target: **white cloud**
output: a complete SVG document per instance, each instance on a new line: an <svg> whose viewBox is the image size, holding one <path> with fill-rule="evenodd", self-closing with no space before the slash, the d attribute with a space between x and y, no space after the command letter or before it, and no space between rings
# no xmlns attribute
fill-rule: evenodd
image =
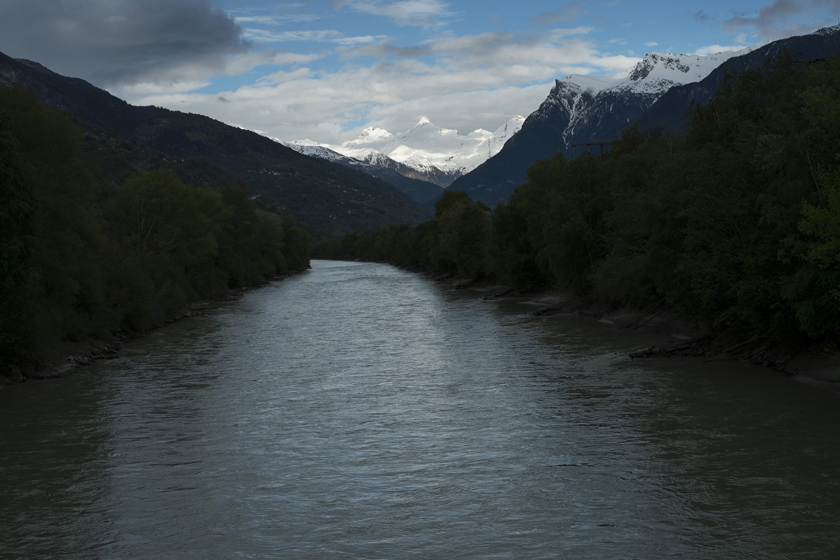
<svg viewBox="0 0 840 560"><path fill-rule="evenodd" d="M299 13L295 14L269 15L245 16L235 16L235 23L242 24L279 25L291 22L309 22L321 19L320 16L308 13Z"/></svg>
<svg viewBox="0 0 840 560"><path fill-rule="evenodd" d="M336 30L311 30L278 32L264 29L247 28L243 34L245 38L265 44L292 42L326 42L346 46L351 46L375 42L385 39L385 36L347 36Z"/></svg>
<svg viewBox="0 0 840 560"><path fill-rule="evenodd" d="M572 28L520 34L502 32L463 36L447 34L435 36L415 46L399 47L388 39L342 49L345 66L335 70L306 67L305 63L294 69L275 72L254 84L218 94L160 93L135 98L131 101L211 115L219 119L262 131L269 136L286 140L309 138L317 142L338 143L357 135L359 123L376 124L393 131L408 130L422 114L442 125L469 132L477 128L494 129L515 114L528 114L537 108L548 93L555 79L571 73L614 73L631 67L640 60L630 56L601 53L587 38L590 28Z"/></svg>
<svg viewBox="0 0 840 560"><path fill-rule="evenodd" d="M723 45L711 45L703 47L696 50L694 54L701 56L707 56L719 53L726 52L736 52L747 48L747 46L743 45L721 46Z"/></svg>
<svg viewBox="0 0 840 560"><path fill-rule="evenodd" d="M656 41L645 42L645 46L650 47L655 47L659 46L659 45Z"/></svg>
<svg viewBox="0 0 840 560"><path fill-rule="evenodd" d="M406 0L395 2L384 2L377 0L343 0L334 3L338 9L346 5L359 12L391 18L400 25L434 26L440 23L440 19L453 15L450 11L447 4L438 0Z"/></svg>
<svg viewBox="0 0 840 560"><path fill-rule="evenodd" d="M317 30L287 31L279 32L261 29L247 28L244 34L246 38L271 43L278 42L331 42L344 37L343 33L336 30Z"/></svg>

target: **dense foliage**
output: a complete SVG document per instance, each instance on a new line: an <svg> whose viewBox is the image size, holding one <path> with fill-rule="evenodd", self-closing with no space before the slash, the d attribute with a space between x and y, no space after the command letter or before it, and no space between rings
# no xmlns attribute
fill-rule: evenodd
<svg viewBox="0 0 840 560"><path fill-rule="evenodd" d="M107 338L117 331L137 332L179 315L191 300L224 295L232 288L255 284L279 273L309 267L308 234L274 214L257 209L242 189L228 187L216 190L186 186L173 170L154 170L128 179L120 189L105 188L87 159L79 157L82 132L67 116L38 102L32 93L0 86L0 372L61 351L63 345L95 338Z"/></svg>
<svg viewBox="0 0 840 560"><path fill-rule="evenodd" d="M488 213L463 193L451 192L442 199L435 219L415 228L389 227L373 235L354 234L315 248L318 257L385 260L402 265L475 277L488 276L522 290L567 289L616 307L664 301L690 321L715 332L781 344L797 345L836 341L840 328L840 59L818 63L795 63L787 59L728 78L710 103L693 110L691 129L685 136L629 130L607 155L566 160L562 155L538 162L528 171L528 179L507 202Z"/></svg>

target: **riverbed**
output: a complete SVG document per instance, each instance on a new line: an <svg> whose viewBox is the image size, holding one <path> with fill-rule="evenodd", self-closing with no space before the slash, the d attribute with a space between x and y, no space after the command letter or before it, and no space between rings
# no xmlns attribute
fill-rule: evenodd
<svg viewBox="0 0 840 560"><path fill-rule="evenodd" d="M840 476L840 397L756 366L689 359L630 360L628 352L662 342L661 335L615 329L589 318L570 316L534 317L517 302L491 301L384 264L314 261L312 270L261 289L124 346L120 358L79 369L68 379L29 382L0 390L0 558L430 558L835 558L840 552Z"/></svg>

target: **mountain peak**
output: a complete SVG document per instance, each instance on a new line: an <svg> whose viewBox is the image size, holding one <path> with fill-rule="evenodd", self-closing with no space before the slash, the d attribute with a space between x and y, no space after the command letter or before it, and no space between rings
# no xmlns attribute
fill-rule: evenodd
<svg viewBox="0 0 840 560"><path fill-rule="evenodd" d="M555 88L558 91L570 88L590 91L594 94L609 90L631 90L643 93L661 94L674 85L696 82L703 79L721 64L730 58L744 54L750 50L746 49L736 52L723 52L707 56L671 53L648 53L637 64L625 71L609 76L569 75L557 81Z"/></svg>
<svg viewBox="0 0 840 560"><path fill-rule="evenodd" d="M690 66L682 62L681 57L686 56L679 54L669 54L652 53L646 54L641 62L640 62L631 70L629 78L632 81L638 81L648 77L653 70L658 66L662 68L676 72L687 73L691 70Z"/></svg>
<svg viewBox="0 0 840 560"><path fill-rule="evenodd" d="M364 129L355 139L342 143L342 146L350 148L365 146L376 149L393 139L393 135L385 129L371 126Z"/></svg>
<svg viewBox="0 0 840 560"><path fill-rule="evenodd" d="M320 146L366 163L376 164L382 158L407 166L432 178L434 183L447 185L460 175L473 169L497 153L507 141L521 128L524 118L516 115L493 132L479 128L464 136L454 129L443 128L433 124L427 117L421 117L414 127L405 132L394 134L377 127L367 127L354 139L345 142L338 146L322 144ZM311 146L317 143L308 140L289 143L294 147L307 144ZM316 150L310 147L307 152L315 155Z"/></svg>
<svg viewBox="0 0 840 560"><path fill-rule="evenodd" d="M814 35L831 35L835 34L840 33L840 24L834 26L822 28L812 33Z"/></svg>

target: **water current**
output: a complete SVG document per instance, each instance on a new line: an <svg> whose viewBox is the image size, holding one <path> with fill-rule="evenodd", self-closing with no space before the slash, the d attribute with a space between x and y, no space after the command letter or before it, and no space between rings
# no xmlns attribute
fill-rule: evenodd
<svg viewBox="0 0 840 560"><path fill-rule="evenodd" d="M315 261L311 271L269 286L124 346L119 359L79 369L70 378L26 383L0 389L0 558L126 559L131 558L448 559L623 558L840 558L840 397L761 368L695 359L630 360L627 353L661 339L661 335L614 329L593 320L571 316L533 317L522 303L489 301L386 265Z"/></svg>

